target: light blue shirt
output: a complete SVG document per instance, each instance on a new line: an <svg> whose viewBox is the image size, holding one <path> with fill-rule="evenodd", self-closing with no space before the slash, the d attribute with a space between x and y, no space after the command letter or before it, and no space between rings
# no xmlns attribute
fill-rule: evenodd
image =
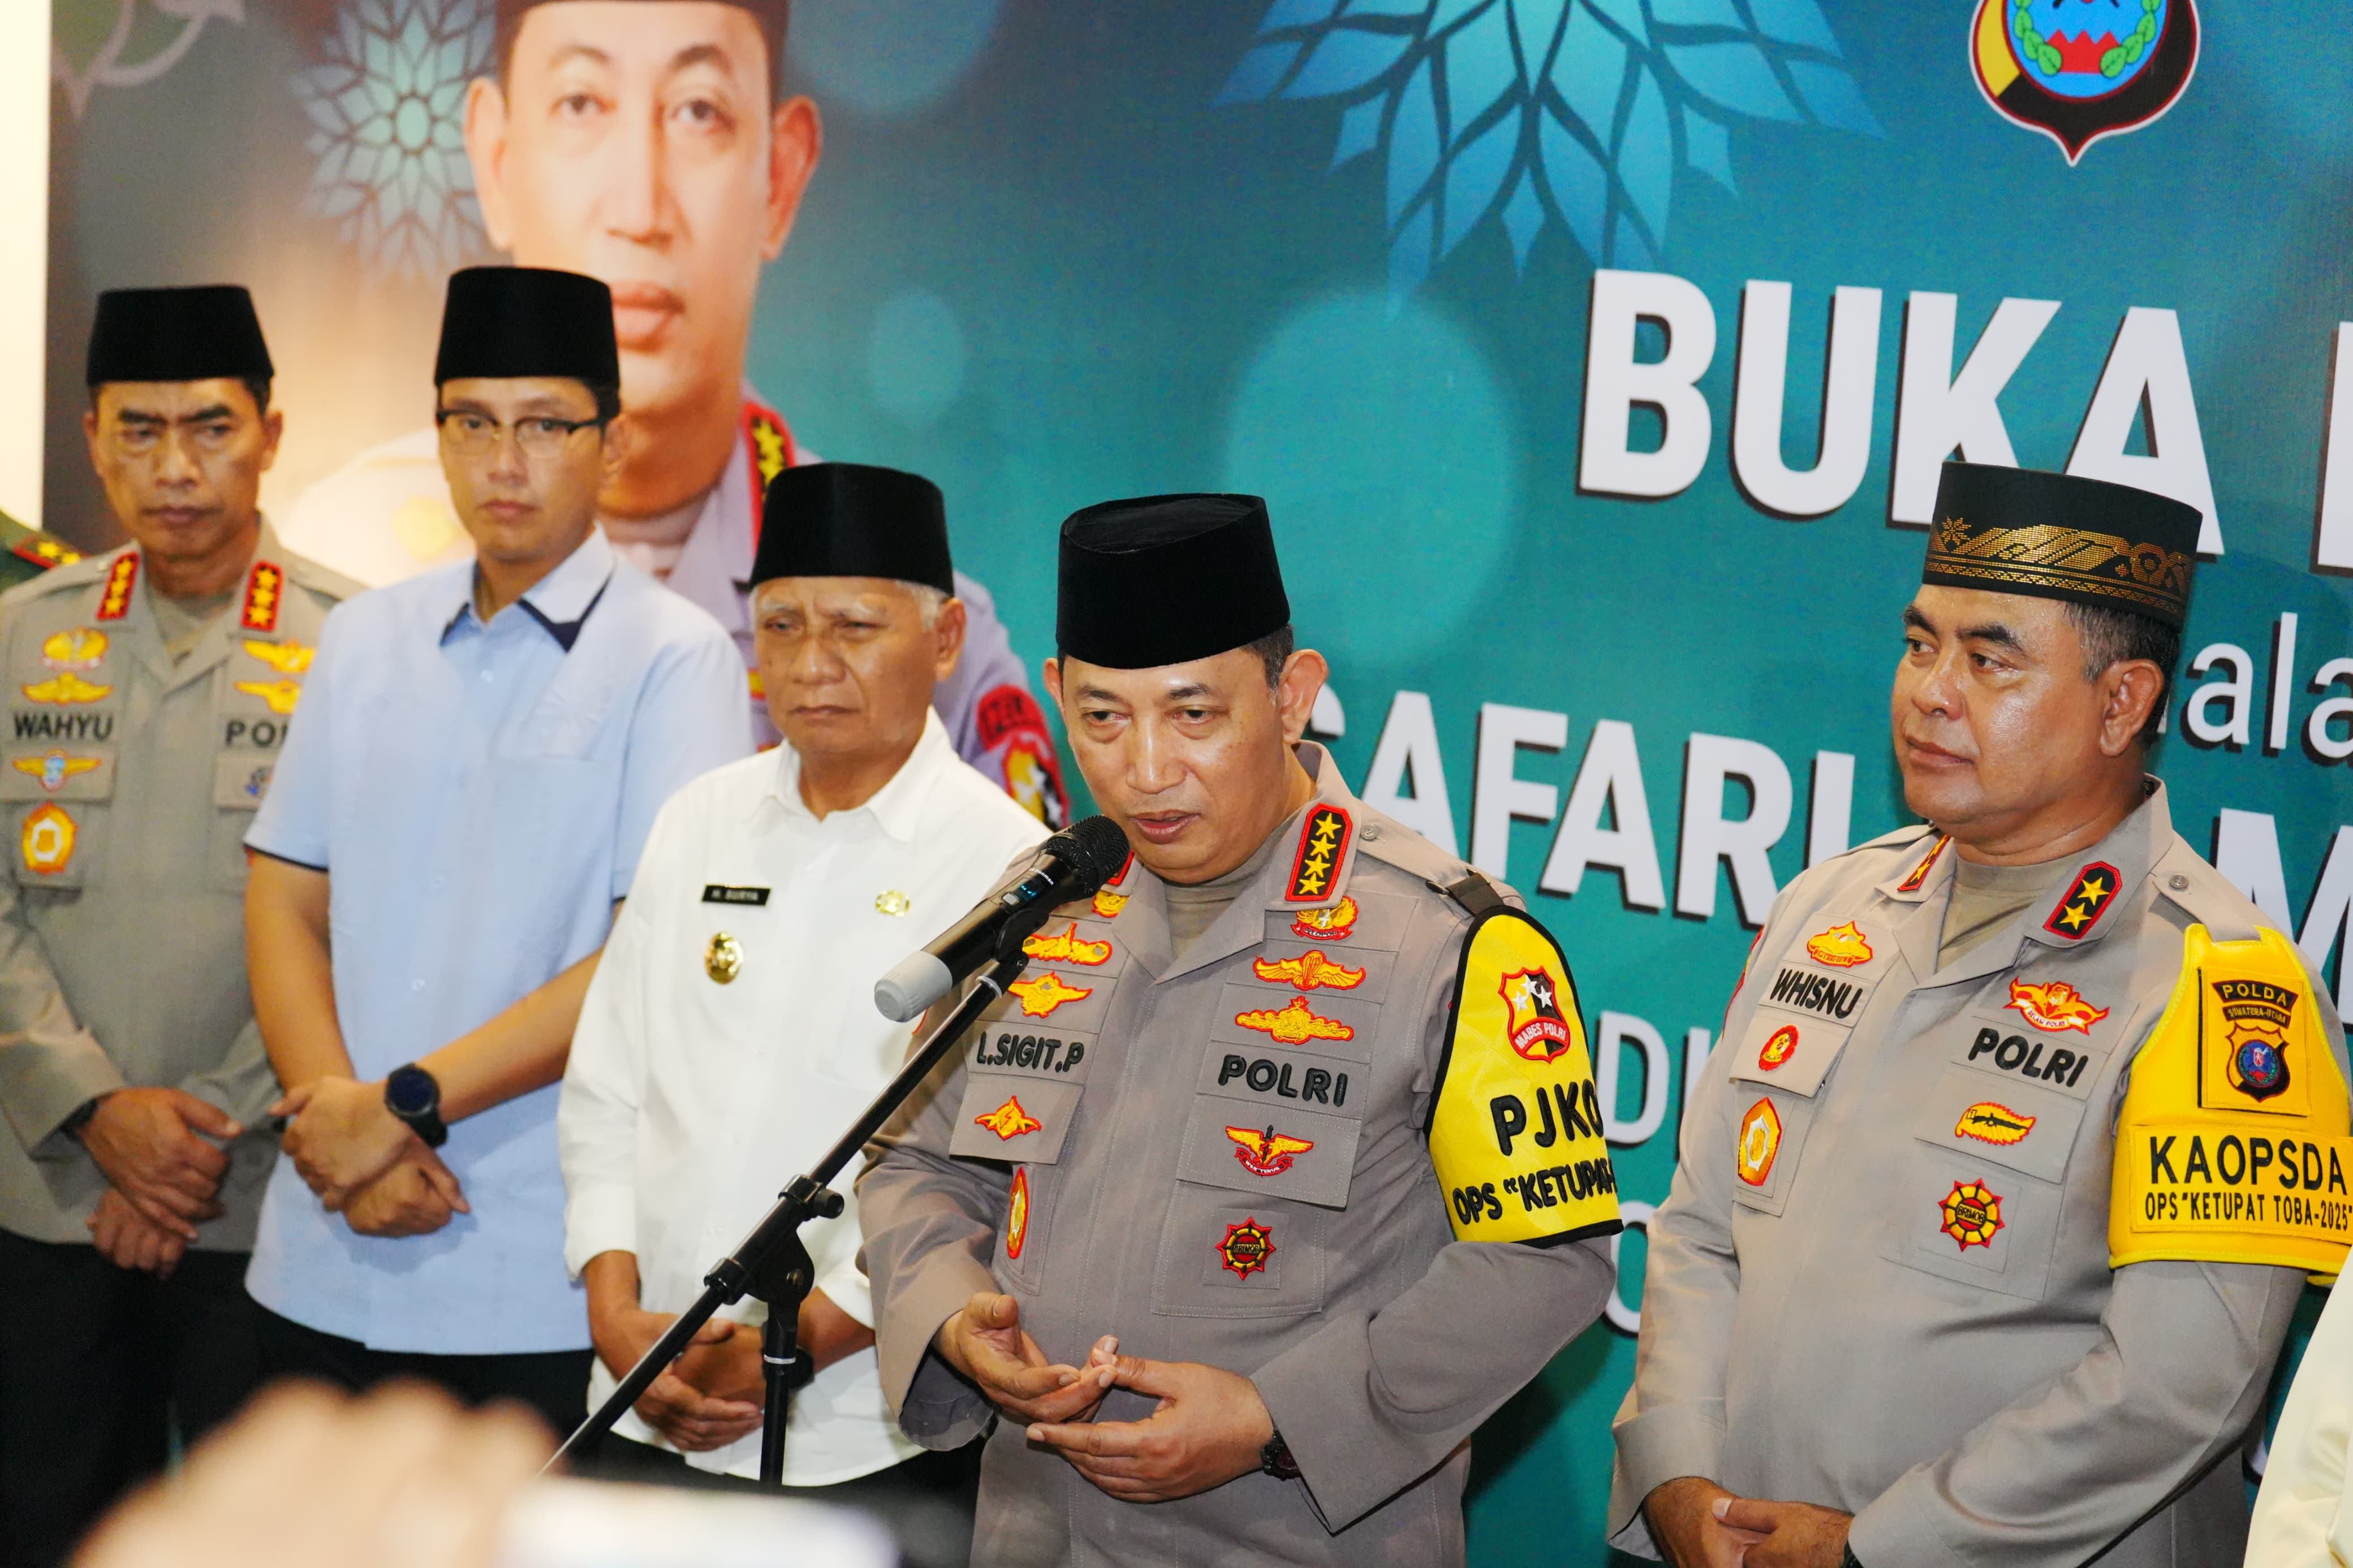
<svg viewBox="0 0 2353 1568"><path fill-rule="evenodd" d="M328 616L294 725L247 843L257 851L329 872L333 979L339 1021L356 1076L374 1080L471 1030L602 945L659 808L681 784L750 752L742 660L712 617L618 559L599 531L543 581L484 624L473 611L471 561L350 599ZM567 1279L553 1084L455 1123L439 1154L461 1183L473 1212L420 1238L363 1237L327 1212L281 1155L265 1196L248 1286L262 1306L309 1327L381 1350L459 1354L557 1352L588 1345L584 1293Z"/></svg>

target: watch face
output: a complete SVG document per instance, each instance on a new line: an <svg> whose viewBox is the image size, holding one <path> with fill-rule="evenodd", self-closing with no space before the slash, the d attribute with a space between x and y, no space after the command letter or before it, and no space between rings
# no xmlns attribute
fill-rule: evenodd
<svg viewBox="0 0 2353 1568"><path fill-rule="evenodd" d="M404 1068L390 1074L386 1080L386 1103L396 1115L406 1117L420 1116L432 1112L438 1102L438 1087L428 1073L416 1068Z"/></svg>

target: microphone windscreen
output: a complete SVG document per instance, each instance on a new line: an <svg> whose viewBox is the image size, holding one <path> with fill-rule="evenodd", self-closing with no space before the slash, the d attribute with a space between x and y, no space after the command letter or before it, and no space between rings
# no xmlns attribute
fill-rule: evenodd
<svg viewBox="0 0 2353 1568"><path fill-rule="evenodd" d="M1083 819L1052 837L1044 848L1073 867L1083 879L1083 886L1073 886L1066 897L1088 897L1123 867L1130 851L1124 831L1106 816L1098 815Z"/></svg>
<svg viewBox="0 0 2353 1568"><path fill-rule="evenodd" d="M883 1016L896 1023L913 1020L954 987L954 977L944 963L927 950L917 950L875 984L874 1003Z"/></svg>

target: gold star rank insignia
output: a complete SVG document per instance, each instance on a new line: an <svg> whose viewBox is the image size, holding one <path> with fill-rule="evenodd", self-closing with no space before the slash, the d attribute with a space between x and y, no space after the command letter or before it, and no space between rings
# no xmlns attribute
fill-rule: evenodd
<svg viewBox="0 0 2353 1568"><path fill-rule="evenodd" d="M2047 918L2043 929L2050 933L2072 940L2080 940L2094 927L2118 892L2122 879L2116 868L2096 861L2084 866Z"/></svg>
<svg viewBox="0 0 2353 1568"><path fill-rule="evenodd" d="M244 630L268 633L276 630L284 578L282 569L269 562L258 560L249 572L240 624Z"/></svg>
<svg viewBox="0 0 2353 1568"><path fill-rule="evenodd" d="M1322 803L1309 811L1302 828L1285 901L1293 902L1320 902L1328 897L1352 832L1352 821L1345 809Z"/></svg>
<svg viewBox="0 0 2353 1568"><path fill-rule="evenodd" d="M128 614L138 569L138 554L133 551L118 557L110 566L102 589L95 618L101 620L120 620Z"/></svg>

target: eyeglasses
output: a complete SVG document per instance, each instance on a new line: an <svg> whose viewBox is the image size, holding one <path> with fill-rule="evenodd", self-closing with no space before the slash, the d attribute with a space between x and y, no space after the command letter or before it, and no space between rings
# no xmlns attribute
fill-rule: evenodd
<svg viewBox="0 0 2353 1568"><path fill-rule="evenodd" d="M512 428L517 447L528 458L547 459L561 454L572 435L584 428L603 428L604 419L567 420L547 416L529 416L516 421L511 426L490 416L465 410L437 409L435 416L444 444L458 454L469 457L485 456L495 448L502 432Z"/></svg>

